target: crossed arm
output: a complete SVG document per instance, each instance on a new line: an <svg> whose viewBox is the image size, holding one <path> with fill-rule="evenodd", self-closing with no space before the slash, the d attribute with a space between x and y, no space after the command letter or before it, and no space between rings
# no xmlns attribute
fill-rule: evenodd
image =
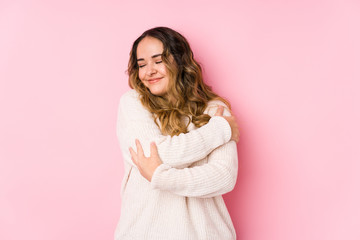
<svg viewBox="0 0 360 240"><path fill-rule="evenodd" d="M207 158L208 162L203 165L178 169L170 166L162 162L158 154L156 145L153 141L151 144L150 157L145 157L141 144L138 140L136 141L137 151L136 153L132 148L129 148L134 164L136 164L141 174L150 182L153 189L165 190L182 196L206 198L224 194L232 190L236 183L238 168L238 158L236 145L235 141L231 141L217 148L208 155ZM229 114L228 110L226 113Z"/></svg>
<svg viewBox="0 0 360 240"><path fill-rule="evenodd" d="M135 148L135 139L139 139L144 149L145 155L149 156L150 150L150 142L156 142L158 153L163 162L173 167L184 168L201 159L205 158L211 151L229 141L232 136L231 128L227 120L220 116L215 116L210 119L209 123L197 129L185 134L183 133L177 136L166 136L161 133L159 127L155 124L151 113L146 110L138 99L138 93L134 90L130 90L121 97L119 105L117 123L117 135L123 155L125 161L135 167L137 166L132 162L129 147Z"/></svg>
<svg viewBox="0 0 360 240"><path fill-rule="evenodd" d="M159 128L154 122L150 113L142 107L141 103L136 98L136 94L131 92L124 95L120 102L117 128L117 132L125 161L129 162L132 166L138 168L143 175L144 168L139 166L140 156L144 160L153 165L150 178L147 177L154 189L167 190L179 195L193 197L210 197L223 194L232 190L236 182L238 163L236 145L234 141L228 142L229 138L227 135L229 130L225 119L221 117L215 116L213 111L211 120L204 126L188 133L173 137L161 135ZM208 163L194 167L187 167L192 163L204 158L208 157ZM134 147L135 139L139 139L144 149L141 147L140 142L136 142L138 154L128 150ZM135 155L139 156L136 161L131 160L131 154L135 159ZM225 115L229 116L230 112L226 110ZM150 158L146 158L145 155L150 156ZM150 142L153 142L150 149Z"/></svg>

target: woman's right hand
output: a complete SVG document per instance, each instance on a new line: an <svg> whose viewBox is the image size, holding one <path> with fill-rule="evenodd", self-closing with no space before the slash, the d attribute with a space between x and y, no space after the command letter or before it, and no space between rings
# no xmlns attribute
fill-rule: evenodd
<svg viewBox="0 0 360 240"><path fill-rule="evenodd" d="M219 105L216 114L215 112L215 116L221 116L227 120L231 128L232 135L230 140L234 140L237 143L239 140L240 133L239 131L238 124L237 124L235 116L231 115L232 116L223 116L224 106L220 105Z"/></svg>

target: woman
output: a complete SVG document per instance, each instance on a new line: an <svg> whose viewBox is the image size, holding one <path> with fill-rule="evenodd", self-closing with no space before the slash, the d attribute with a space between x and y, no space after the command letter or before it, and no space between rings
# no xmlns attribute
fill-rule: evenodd
<svg viewBox="0 0 360 240"><path fill-rule="evenodd" d="M238 162L236 144L240 135L235 119L230 113L230 106L226 100L218 96L203 82L200 65L193 59L193 54L187 41L181 34L169 28L157 27L146 31L133 43L128 68L130 90L120 98L117 127L117 134L124 159L125 173L121 187L122 203L120 219L115 232L115 239L167 240L171 239L188 240L235 239L236 235L231 219L221 195L232 190L236 182Z"/></svg>

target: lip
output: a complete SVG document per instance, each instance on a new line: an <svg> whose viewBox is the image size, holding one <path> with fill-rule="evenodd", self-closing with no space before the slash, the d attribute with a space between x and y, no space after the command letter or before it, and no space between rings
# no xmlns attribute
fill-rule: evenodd
<svg viewBox="0 0 360 240"><path fill-rule="evenodd" d="M146 80L151 84L156 83L162 79L162 76L161 78L156 78Z"/></svg>

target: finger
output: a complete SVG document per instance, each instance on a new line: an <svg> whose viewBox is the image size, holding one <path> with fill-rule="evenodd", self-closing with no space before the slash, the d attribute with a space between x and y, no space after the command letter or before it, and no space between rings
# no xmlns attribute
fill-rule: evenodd
<svg viewBox="0 0 360 240"><path fill-rule="evenodd" d="M218 108L216 114L215 112L215 116L222 116L223 115L224 107L222 105L218 105Z"/></svg>
<svg viewBox="0 0 360 240"><path fill-rule="evenodd" d="M151 142L150 147L150 156L158 156L158 152L157 147L155 142Z"/></svg>
<svg viewBox="0 0 360 240"><path fill-rule="evenodd" d="M140 157L144 157L144 154L143 149L139 140L137 139L135 140L137 149L137 155L138 153Z"/></svg>
<svg viewBox="0 0 360 240"><path fill-rule="evenodd" d="M136 153L132 148L131 146L129 149L131 156L132 161L133 161L136 166L138 165L137 162L137 154Z"/></svg>

